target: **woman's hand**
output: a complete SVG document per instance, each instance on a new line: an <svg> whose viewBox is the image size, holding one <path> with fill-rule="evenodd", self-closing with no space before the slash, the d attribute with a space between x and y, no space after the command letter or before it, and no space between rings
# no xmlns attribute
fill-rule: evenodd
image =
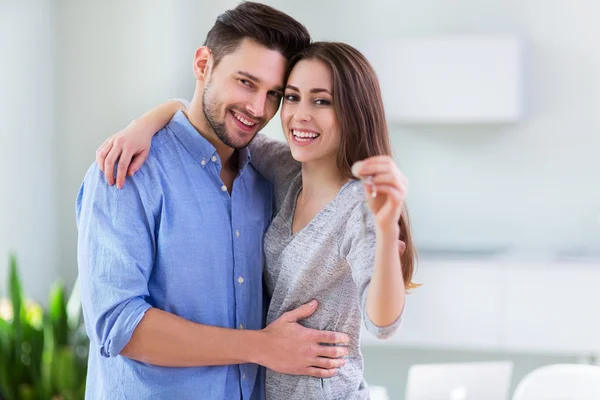
<svg viewBox="0 0 600 400"><path fill-rule="evenodd" d="M147 158L151 145L152 137L155 132L148 132L138 121L133 121L130 125L117 133L111 136L100 146L96 152L96 161L99 167L105 174L108 184L112 186L115 182L114 175L114 168L118 160L117 174L116 181L118 190L123 187L126 175L133 176L141 167Z"/></svg>
<svg viewBox="0 0 600 400"><path fill-rule="evenodd" d="M127 174L132 177L141 167L147 158L150 150L153 135L164 127L173 117L177 111L185 109L187 105L178 100L171 100L150 110L122 130L108 138L99 148L96 153L96 162L105 175L109 185L113 185L115 181L114 176L114 167L118 160L116 183L118 189L122 188Z"/></svg>
<svg viewBox="0 0 600 400"><path fill-rule="evenodd" d="M399 222L404 205L407 189L408 181L391 157L387 156L375 156L356 163L352 168L352 171L355 176L364 180L365 188L369 207L375 216L376 226L379 230L386 232L391 231L397 234L399 227Z"/></svg>

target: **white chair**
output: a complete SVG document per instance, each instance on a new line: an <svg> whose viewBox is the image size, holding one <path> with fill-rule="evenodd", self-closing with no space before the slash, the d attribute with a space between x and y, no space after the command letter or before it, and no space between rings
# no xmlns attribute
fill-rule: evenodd
<svg viewBox="0 0 600 400"><path fill-rule="evenodd" d="M390 400L389 397L388 392L386 388L382 386L369 386L369 395L371 400Z"/></svg>
<svg viewBox="0 0 600 400"><path fill-rule="evenodd" d="M494 362L476 362L433 364L420 364L414 365L409 369L405 400L507 400L509 396L509 390L513 367L513 363L509 361L496 361Z"/></svg>
<svg viewBox="0 0 600 400"><path fill-rule="evenodd" d="M539 368L531 372L523 378L516 389L512 400L596 400L600 399L600 366L577 364L555 364Z"/></svg>

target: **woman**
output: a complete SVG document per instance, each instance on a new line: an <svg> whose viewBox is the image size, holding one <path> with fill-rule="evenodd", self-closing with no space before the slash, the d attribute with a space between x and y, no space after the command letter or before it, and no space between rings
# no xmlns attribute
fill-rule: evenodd
<svg viewBox="0 0 600 400"><path fill-rule="evenodd" d="M317 42L292 59L281 111L282 126L289 146L258 135L250 146L253 166L275 186L275 216L264 238L266 259L265 284L271 298L267 319L268 324L284 313L312 299L319 299L319 309L302 323L308 327L347 333L351 338L347 363L336 376L325 380L311 377L286 375L268 370L266 380L267 399L306 399L367 399L368 391L363 376L363 360L360 350L360 328L362 319L368 330L380 338L387 338L398 328L407 290L413 286L414 252L407 213L404 204L407 181L392 160L381 94L375 73L369 63L355 48L341 43ZM170 102L145 115L144 132L131 125L122 132L119 146L110 138L98 152L98 163L103 167L109 152L112 159L120 154L124 143L140 155L129 170L130 175L139 168L150 147L151 136L168 122L179 105ZM399 259L397 243L399 238L406 248ZM371 213L364 213L365 198ZM354 176L365 177L364 184Z"/></svg>

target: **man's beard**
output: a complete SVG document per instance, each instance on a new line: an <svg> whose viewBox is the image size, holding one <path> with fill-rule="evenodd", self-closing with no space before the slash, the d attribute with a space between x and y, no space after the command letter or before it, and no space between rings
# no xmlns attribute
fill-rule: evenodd
<svg viewBox="0 0 600 400"><path fill-rule="evenodd" d="M226 126L225 119L219 121L219 114L220 104L215 100L210 101L210 94L209 94L211 86L209 81L204 88L203 97L203 112L208 123L219 139L228 147L236 149L241 149L247 146L251 140L245 143L235 143L233 138L227 130Z"/></svg>

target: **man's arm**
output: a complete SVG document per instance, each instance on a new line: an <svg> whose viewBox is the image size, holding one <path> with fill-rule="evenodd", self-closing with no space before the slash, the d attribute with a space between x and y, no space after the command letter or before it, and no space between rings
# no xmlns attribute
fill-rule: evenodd
<svg viewBox="0 0 600 400"><path fill-rule="evenodd" d="M323 377L333 376L338 368L344 365L345 361L341 358L347 354L346 347L330 346L322 346L321 343L346 343L348 338L338 333L313 330L302 327L296 320L310 316L316 309L317 303L313 301L285 314L262 331L251 331L230 329L208 326L194 323L172 314L154 308L149 310L136 329L129 343L122 351L121 355L144 362L157 365L174 367L208 365L223 365L245 363L257 363L282 373Z"/></svg>
<svg viewBox="0 0 600 400"><path fill-rule="evenodd" d="M220 365L254 362L283 373L327 377L335 374L335 369L345 364L343 359L332 359L348 354L344 347L324 346L320 343L344 343L348 341L347 336L338 333L314 331L303 327L295 321L313 314L317 304L307 305L285 314L262 331L246 331L201 325L152 307L146 300L149 296L148 280L153 267L156 244L154 239L155 219L154 210L158 208L145 190L145 177L143 169L121 190L109 186L102 177L102 173L95 164L88 173L77 199L77 216L79 233L78 258L86 327L92 343L91 351L99 351L105 357L123 356L156 365L174 367Z"/></svg>

